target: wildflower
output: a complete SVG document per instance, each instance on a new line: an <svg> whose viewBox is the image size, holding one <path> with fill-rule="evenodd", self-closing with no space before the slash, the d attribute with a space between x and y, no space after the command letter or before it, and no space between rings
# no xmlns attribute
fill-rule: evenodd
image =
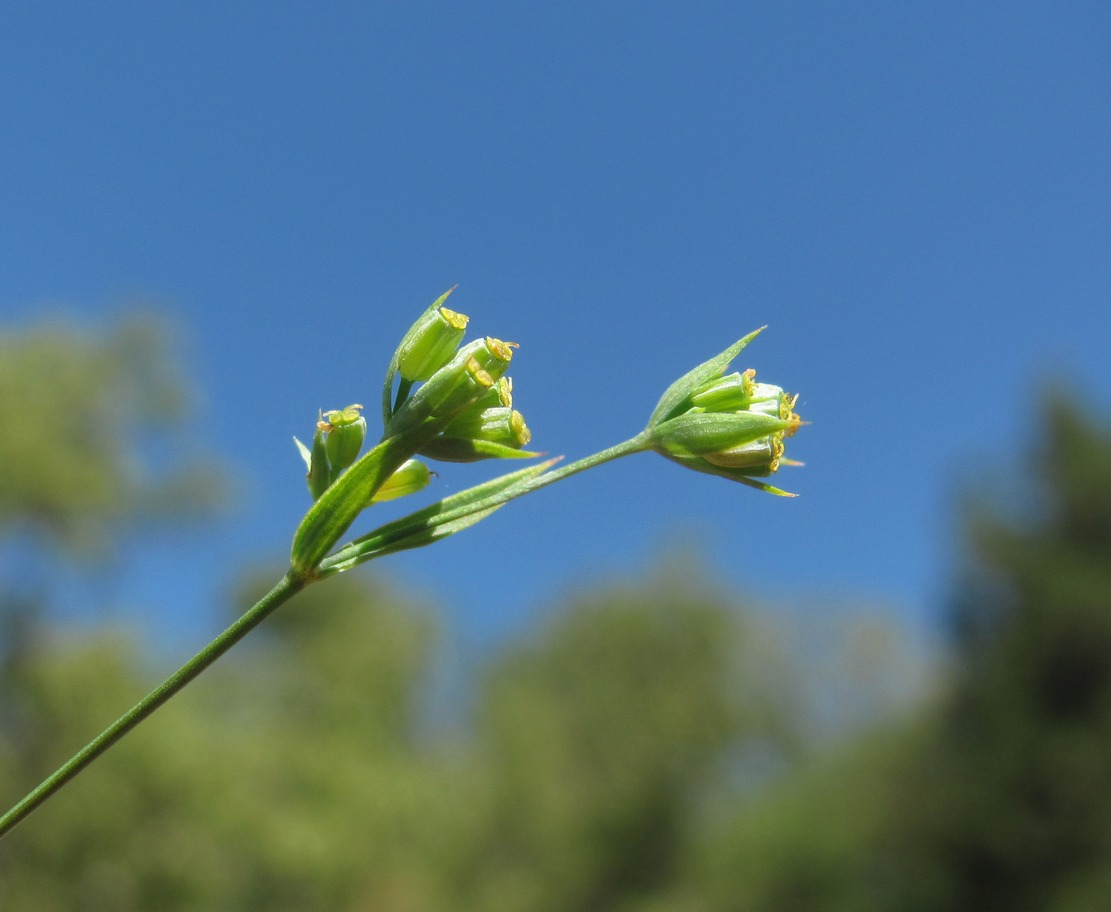
<svg viewBox="0 0 1111 912"><path fill-rule="evenodd" d="M779 386L755 382L755 371L751 369L724 376L727 365L761 330L756 330L717 357L696 368L671 386L657 405L646 432L652 448L666 457L695 470L723 476L772 493L787 495L785 491L755 480L775 473L782 464L798 464L784 458L785 442L803 424L794 409L798 397L787 393Z"/></svg>

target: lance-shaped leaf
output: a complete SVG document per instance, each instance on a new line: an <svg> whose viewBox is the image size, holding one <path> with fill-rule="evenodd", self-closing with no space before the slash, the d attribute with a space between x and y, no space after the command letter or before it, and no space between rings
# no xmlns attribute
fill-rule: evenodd
<svg viewBox="0 0 1111 912"><path fill-rule="evenodd" d="M420 455L440 461L465 463L494 458L537 458L541 453L519 449L491 441L442 436L434 439L420 451Z"/></svg>

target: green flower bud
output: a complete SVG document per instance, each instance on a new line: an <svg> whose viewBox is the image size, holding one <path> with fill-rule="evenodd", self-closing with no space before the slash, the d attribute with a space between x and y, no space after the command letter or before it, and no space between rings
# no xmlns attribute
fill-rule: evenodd
<svg viewBox="0 0 1111 912"><path fill-rule="evenodd" d="M795 400L776 385L754 382L755 370L750 369L740 373L732 373L704 386L691 395L691 402L694 407L710 412L749 410L777 416L786 419L790 417Z"/></svg>
<svg viewBox="0 0 1111 912"><path fill-rule="evenodd" d="M513 402L512 393L512 379L507 376L501 376L494 385L479 397L467 411L472 411L500 407L511 407Z"/></svg>
<svg viewBox="0 0 1111 912"><path fill-rule="evenodd" d="M773 435L731 449L709 454L704 457L707 461L717 466L744 470L744 474L751 476L764 476L776 473L784 452L784 444L780 435Z"/></svg>
<svg viewBox="0 0 1111 912"><path fill-rule="evenodd" d="M797 464L783 458L785 439L795 433L801 422L794 410L797 399L779 387L755 381L755 371L751 369L723 376L729 361L757 335L758 330L673 383L657 405L646 432L652 448L666 457L695 470L730 478L776 494L787 493L752 479L775 473L781 464Z"/></svg>
<svg viewBox="0 0 1111 912"><path fill-rule="evenodd" d="M736 372L714 380L702 386L691 395L690 400L693 406L709 411L730 411L744 408L752 399L754 370L750 369L742 373Z"/></svg>
<svg viewBox="0 0 1111 912"><path fill-rule="evenodd" d="M467 316L441 306L425 312L404 337L396 355L398 371L403 379L410 382L427 380L438 370L449 362L462 340L469 320Z"/></svg>
<svg viewBox="0 0 1111 912"><path fill-rule="evenodd" d="M513 349L517 347L516 343L506 342L490 337L486 337L471 343L462 350L472 349L471 353L480 366L491 378L491 386L505 374L512 357Z"/></svg>
<svg viewBox="0 0 1111 912"><path fill-rule="evenodd" d="M702 412L693 410L655 426L651 431L651 438L654 448L668 455L681 457L710 455L727 452L772 435L785 433L790 427L790 423L776 417L756 412Z"/></svg>
<svg viewBox="0 0 1111 912"><path fill-rule="evenodd" d="M497 442L517 449L524 446L531 440L531 433L525 423L523 416L519 411L502 406L477 410L468 409L446 427L443 433L445 437L456 437Z"/></svg>
<svg viewBox="0 0 1111 912"><path fill-rule="evenodd" d="M378 503L402 497L420 491L429 484L432 474L427 465L415 459L410 459L405 462L382 484L371 498L370 503Z"/></svg>
<svg viewBox="0 0 1111 912"><path fill-rule="evenodd" d="M323 420L318 428L326 433L326 448L328 459L334 473L347 468L358 458L366 435L366 420L359 413L364 406L353 404L342 410L334 410L324 413Z"/></svg>
<svg viewBox="0 0 1111 912"><path fill-rule="evenodd" d="M433 374L397 411L390 420L387 431L390 436L401 433L429 421L448 420L493 388L508 366L512 356L513 344L488 337L471 343L458 350L452 360Z"/></svg>

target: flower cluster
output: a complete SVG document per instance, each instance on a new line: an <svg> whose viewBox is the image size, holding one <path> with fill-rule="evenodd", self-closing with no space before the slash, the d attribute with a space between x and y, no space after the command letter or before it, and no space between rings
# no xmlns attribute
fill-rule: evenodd
<svg viewBox="0 0 1111 912"><path fill-rule="evenodd" d="M537 455L524 450L532 436L520 412L512 408L512 382L505 374L516 346L488 336L461 346L469 318L442 305L450 290L430 306L406 333L391 360L383 391L383 440L410 434L419 442L414 455L445 461L466 462L492 458L517 458ZM314 499L318 499L358 458L366 436L366 419L360 414L364 406L358 404L320 414L310 449L294 438L307 467L306 481ZM421 490L432 476L426 464L410 457L371 494L368 504L391 499Z"/></svg>
<svg viewBox="0 0 1111 912"><path fill-rule="evenodd" d="M387 435L402 433L431 422L441 427L439 433L420 447L419 454L440 461L467 462L491 458L517 458L537 455L523 450L532 437L521 413L512 407L512 381L505 374L517 344L486 337L460 347L469 318L443 306L449 290L413 325L403 339L392 362L383 393L383 418ZM393 391L395 372L399 379L396 396ZM414 382L423 384L413 392Z"/></svg>
<svg viewBox="0 0 1111 912"><path fill-rule="evenodd" d="M725 366L762 330L756 330L717 357L700 366L672 385L660 400L646 431L653 449L670 459L695 470L726 477L771 493L786 495L785 491L757 480L775 473L781 465L799 464L784 458L785 441L803 424L794 409L798 397L787 393L780 387L755 381L755 371L751 369L724 375Z"/></svg>

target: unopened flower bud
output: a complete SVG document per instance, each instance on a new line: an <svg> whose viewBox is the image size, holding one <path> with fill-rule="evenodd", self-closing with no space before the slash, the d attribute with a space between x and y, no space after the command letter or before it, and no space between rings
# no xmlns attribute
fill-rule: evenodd
<svg viewBox="0 0 1111 912"><path fill-rule="evenodd" d="M492 441L516 448L527 445L532 436L526 425L523 416L519 411L502 406L477 410L469 409L449 424L443 432L445 437L457 437L471 439Z"/></svg>
<svg viewBox="0 0 1111 912"><path fill-rule="evenodd" d="M502 375L495 384L478 398L472 406L468 407L467 411L481 410L489 408L504 407L511 407L513 402L512 393L512 382L510 377Z"/></svg>
<svg viewBox="0 0 1111 912"><path fill-rule="evenodd" d="M707 384L691 395L691 405L709 412L720 412L745 410L764 413L786 419L790 418L796 397L792 397L780 387L755 381L755 371L750 369L740 373L733 373Z"/></svg>
<svg viewBox="0 0 1111 912"><path fill-rule="evenodd" d="M744 470L744 475L757 476L765 476L777 472L784 450L782 435L776 434L734 448L703 456L707 461L718 466Z"/></svg>
<svg viewBox="0 0 1111 912"><path fill-rule="evenodd" d="M337 472L350 466L359 456L366 434L366 419L359 413L364 406L353 404L341 410L334 410L324 413L320 427L326 434L326 450L333 472Z"/></svg>
<svg viewBox="0 0 1111 912"><path fill-rule="evenodd" d="M378 489L371 499L370 503L378 503L394 499L418 492L428 485L432 474L427 465L417 459L409 459L398 468Z"/></svg>
<svg viewBox="0 0 1111 912"><path fill-rule="evenodd" d="M469 317L441 306L426 311L404 337L397 354L397 367L402 378L410 382L427 380L438 370L449 362L462 340Z"/></svg>
<svg viewBox="0 0 1111 912"><path fill-rule="evenodd" d="M691 396L692 405L708 411L732 411L745 407L752 399L755 371L750 369L743 372L735 372L712 381L694 392Z"/></svg>
<svg viewBox="0 0 1111 912"><path fill-rule="evenodd" d="M493 387L506 370L512 357L512 344L488 337L471 343L458 350L452 360L433 374L397 411L390 420L388 434L397 434L415 427L429 420L448 420L475 401Z"/></svg>
<svg viewBox="0 0 1111 912"><path fill-rule="evenodd" d="M486 337L481 340L477 340L464 348L472 348L471 353L483 370L495 381L502 377L507 369L511 360L516 343L506 342L490 337Z"/></svg>

